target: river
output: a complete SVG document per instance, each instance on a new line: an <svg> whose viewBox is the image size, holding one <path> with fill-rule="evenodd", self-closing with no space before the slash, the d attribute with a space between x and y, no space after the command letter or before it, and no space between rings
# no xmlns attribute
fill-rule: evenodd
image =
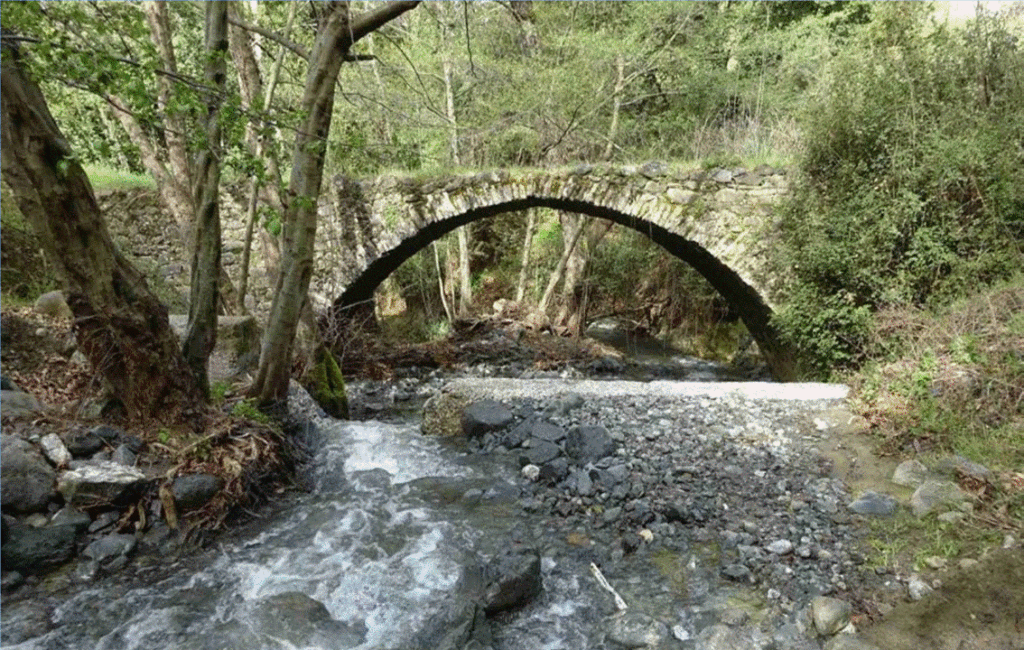
<svg viewBox="0 0 1024 650"><path fill-rule="evenodd" d="M192 648L197 650L487 648L497 650L614 649L653 639L664 648L691 648L716 624L730 618L751 639L771 640L792 633L792 612L807 593L834 590L833 558L841 563L845 537L834 530L828 505L814 521L779 519L798 502L811 514L838 488L811 469L814 459L804 450L807 414L841 400L843 389L831 386L685 382L585 382L552 378L547 380L462 380L462 385L508 403L518 414L543 413L557 426L603 424L620 443L615 458L591 473L624 467L622 490L539 485L522 476L514 451L448 443L423 436L416 418L402 422L315 420L318 450L307 471L311 490L287 495L251 523L203 551L180 558L141 558L125 571L90 582L78 581L50 597L4 602L3 647L22 650ZM472 624L472 603L484 563L510 545L526 544L540 551L543 592L523 608L495 616L471 641L451 639L451 631ZM784 535L813 555L812 571L800 566L772 583L772 554L758 549ZM749 566L740 580L723 575L723 566ZM673 516L672 504L685 504L690 514ZM590 567L602 567L608 590ZM616 608L615 591L629 609Z"/></svg>

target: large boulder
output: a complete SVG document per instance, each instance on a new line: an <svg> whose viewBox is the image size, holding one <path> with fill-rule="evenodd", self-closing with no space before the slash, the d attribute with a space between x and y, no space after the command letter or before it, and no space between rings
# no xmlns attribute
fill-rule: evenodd
<svg viewBox="0 0 1024 650"><path fill-rule="evenodd" d="M463 433L468 437L472 438L481 436L486 433L502 429L510 425L514 418L510 410L500 403L493 400L483 400L470 404L463 412L461 421Z"/></svg>
<svg viewBox="0 0 1024 650"><path fill-rule="evenodd" d="M0 435L0 456L2 456L2 468L0 468L0 501L4 510L22 513L42 511L56 494L54 488L55 472L37 448L26 440L14 435Z"/></svg>
<svg viewBox="0 0 1024 650"><path fill-rule="evenodd" d="M582 426L573 428L569 431L565 447L567 455L581 465L612 455L616 451L617 445L604 426Z"/></svg>
<svg viewBox="0 0 1024 650"><path fill-rule="evenodd" d="M37 398L30 394L19 390L0 390L0 412L7 417L32 417L41 413L45 410L45 407Z"/></svg>
<svg viewBox="0 0 1024 650"><path fill-rule="evenodd" d="M68 504L77 507L94 507L98 505L121 505L129 502L138 497L146 487L147 477L139 470L109 461L86 461L74 469L62 473L58 480L58 490Z"/></svg>
<svg viewBox="0 0 1024 650"><path fill-rule="evenodd" d="M77 528L73 525L60 525L38 528L22 525L10 526L7 538L0 549L4 571L18 571L24 573L34 573L64 563L74 555Z"/></svg>
<svg viewBox="0 0 1024 650"><path fill-rule="evenodd" d="M520 607L528 603L542 591L541 563L539 551L529 547L512 547L494 557L485 568L484 610L489 615Z"/></svg>
<svg viewBox="0 0 1024 650"><path fill-rule="evenodd" d="M291 647L327 647L348 648L360 645L365 641L366 629L365 625L348 625L333 618L323 603L300 592L285 592L264 598L256 607L254 612L255 626L262 633Z"/></svg>
<svg viewBox="0 0 1024 650"><path fill-rule="evenodd" d="M182 512L200 508L208 502L223 489L224 482L221 478L208 474L189 474L177 477L172 484L172 492L177 509Z"/></svg>

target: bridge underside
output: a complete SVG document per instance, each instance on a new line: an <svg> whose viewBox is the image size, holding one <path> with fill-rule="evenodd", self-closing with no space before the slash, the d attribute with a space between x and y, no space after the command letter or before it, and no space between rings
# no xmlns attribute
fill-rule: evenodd
<svg viewBox="0 0 1024 650"><path fill-rule="evenodd" d="M796 375L794 356L782 343L777 332L770 322L772 310L762 297L734 271L698 243L684 238L651 221L646 221L610 208L570 199L531 196L498 204L474 208L450 218L430 223L370 263L362 273L351 282L334 304L335 314L342 315L360 305L371 305L375 289L408 259L434 241L455 229L475 221L505 213L537 207L544 207L606 219L641 232L670 253L691 265L723 296L743 321L768 363L774 378L781 381L793 380Z"/></svg>

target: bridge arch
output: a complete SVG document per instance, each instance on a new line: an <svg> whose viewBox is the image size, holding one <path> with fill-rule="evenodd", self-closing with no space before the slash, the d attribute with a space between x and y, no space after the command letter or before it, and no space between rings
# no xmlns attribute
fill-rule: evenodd
<svg viewBox="0 0 1024 650"><path fill-rule="evenodd" d="M774 286L764 262L770 247L765 236L774 227L772 204L784 190L776 170L754 174L725 170L679 174L564 172L542 170L527 177L500 172L422 183L391 179L380 185L335 178L328 209L321 205L321 219L325 233L318 238L317 275L333 279L333 309L340 312L372 300L375 288L404 262L437 239L459 227L503 213L545 207L609 220L640 232L697 270L726 300L747 326L777 379L792 379L795 373L793 358L770 323Z"/></svg>

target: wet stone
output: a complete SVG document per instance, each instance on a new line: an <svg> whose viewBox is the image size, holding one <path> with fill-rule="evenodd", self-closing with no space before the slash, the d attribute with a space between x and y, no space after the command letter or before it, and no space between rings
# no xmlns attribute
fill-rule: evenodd
<svg viewBox="0 0 1024 650"><path fill-rule="evenodd" d="M898 503L895 498L885 494L881 494L871 491L865 491L858 496L858 498L849 505L849 509L858 514L869 516L890 516L894 514L898 507Z"/></svg>

